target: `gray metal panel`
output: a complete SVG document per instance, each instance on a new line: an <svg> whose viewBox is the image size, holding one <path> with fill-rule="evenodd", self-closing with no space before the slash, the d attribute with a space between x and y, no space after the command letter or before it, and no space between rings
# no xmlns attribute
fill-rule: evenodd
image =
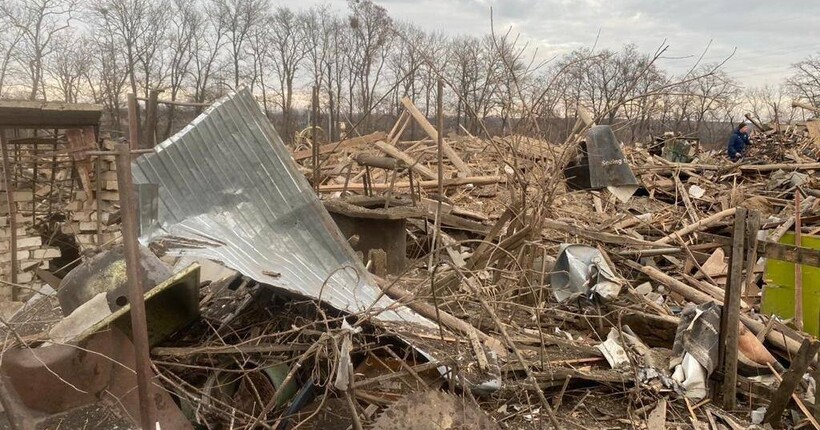
<svg viewBox="0 0 820 430"><path fill-rule="evenodd" d="M322 300L338 309L355 313L366 310L375 303L375 309L393 307L374 317L386 321L406 321L431 326L432 322L380 295L380 290L362 265L297 167L286 147L249 92L245 90L220 100L178 133L157 146L155 152L141 156L132 164L135 183L159 183L159 229L149 237L145 235L140 239L144 242L160 237L176 246L170 252L179 255L217 260L258 281L298 294Z"/></svg>
<svg viewBox="0 0 820 430"><path fill-rule="evenodd" d="M638 185L637 180L621 150L620 145L610 125L599 125L590 128L587 133L586 142L589 160L589 168L590 184L592 189L599 189L611 186Z"/></svg>

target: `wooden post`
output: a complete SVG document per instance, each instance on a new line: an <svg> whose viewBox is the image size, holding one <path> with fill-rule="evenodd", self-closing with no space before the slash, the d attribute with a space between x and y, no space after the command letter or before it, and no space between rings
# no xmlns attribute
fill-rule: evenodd
<svg viewBox="0 0 820 430"><path fill-rule="evenodd" d="M442 152L456 167L463 176L472 176L471 170L454 149L440 138L443 133L443 122L439 121L437 131L411 101L409 97L405 97L401 101L407 111L412 117L422 128L430 138L436 141Z"/></svg>
<svg viewBox="0 0 820 430"><path fill-rule="evenodd" d="M156 133L158 118L158 96L161 90L154 89L149 90L149 97L146 106L146 129L144 139L145 148L153 148L156 144Z"/></svg>
<svg viewBox="0 0 820 430"><path fill-rule="evenodd" d="M795 281L794 279L795 293L795 304L794 321L797 331L803 331L803 295L802 272L802 265L795 263L794 266ZM800 247L802 244L801 230L802 226L801 213L801 194L799 189L795 191L794 205L795 203L795 215L794 230L795 228L794 238L795 246Z"/></svg>
<svg viewBox="0 0 820 430"><path fill-rule="evenodd" d="M6 200L8 207L8 224L10 231L11 273L11 284L17 284L19 266L17 258L17 215L16 204L14 198L14 187L11 178L11 174L8 150L8 143L6 139L5 130L0 129L0 149L2 152L2 163L6 196ZM9 300L13 300L15 295L14 286L4 286L0 295L2 297Z"/></svg>
<svg viewBox="0 0 820 430"><path fill-rule="evenodd" d="M153 410L149 393L151 372L150 362L147 325L138 238L139 227L137 223L137 198L134 191L131 173L131 156L128 145L118 143L116 156L118 188L121 211L122 225L123 249L125 260L132 331L132 339L134 344L135 360L135 370L137 378L138 396L140 408L140 421L143 429L154 429Z"/></svg>
<svg viewBox="0 0 820 430"><path fill-rule="evenodd" d="M733 242L731 250L729 270L721 318L719 338L719 369L723 370L722 393L722 407L728 411L734 410L736 405L736 395L738 348L740 313L740 304L742 293L742 273L744 266L747 209L738 207L736 213L733 234Z"/></svg>
<svg viewBox="0 0 820 430"><path fill-rule="evenodd" d="M820 390L815 389L815 395L814 402L813 415L816 420L820 421ZM815 381L820 381L820 370L815 370L811 373Z"/></svg>
<svg viewBox="0 0 820 430"><path fill-rule="evenodd" d="M95 191L96 213L95 221L96 223L96 244L98 248L101 248L103 244L102 237L102 198L101 200L102 192L102 157L98 155L95 160Z"/></svg>
<svg viewBox="0 0 820 430"><path fill-rule="evenodd" d="M311 143L313 167L313 184L316 192L318 193L321 181L320 165L319 164L319 143L317 138L318 130L318 94L319 90L318 86L313 86L312 93L312 100L311 123L312 128L311 137Z"/></svg>
<svg viewBox="0 0 820 430"><path fill-rule="evenodd" d="M129 131L129 147L131 151L139 150L139 105L135 94L128 94L128 109Z"/></svg>
<svg viewBox="0 0 820 430"><path fill-rule="evenodd" d="M757 254L758 239L757 236L761 222L759 213L755 211L749 211L746 228L746 276L744 284L744 297L748 297L756 281L754 270L758 259Z"/></svg>
<svg viewBox="0 0 820 430"><path fill-rule="evenodd" d="M816 340L805 339L802 344L790 367L783 375L782 380L777 390L773 396L764 416L763 423L769 423L775 428L779 428L782 414L789 403L797 386L806 372L813 358L820 347L820 343Z"/></svg>

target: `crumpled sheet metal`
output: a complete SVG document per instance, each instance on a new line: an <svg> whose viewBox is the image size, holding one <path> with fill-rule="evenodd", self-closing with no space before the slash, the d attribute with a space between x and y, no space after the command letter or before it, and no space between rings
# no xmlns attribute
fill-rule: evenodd
<svg viewBox="0 0 820 430"><path fill-rule="evenodd" d="M556 263L550 276L550 282L553 294L559 302L570 300L584 296L590 298L593 293L606 300L616 297L620 291L622 283L620 279L609 266L601 251L590 246L574 244L562 244L559 250L559 254Z"/></svg>
<svg viewBox="0 0 820 430"><path fill-rule="evenodd" d="M158 225L142 233L141 241L145 243L162 238L173 255L197 257L216 260L258 281L300 295L321 300L340 310L356 313L371 309L388 309L375 315L375 320L404 321L431 327L433 323L384 296L351 249L301 173L275 130L258 106L250 92L244 90L218 101L178 133L157 146L154 152L139 157L133 164L134 182L159 184Z"/></svg>

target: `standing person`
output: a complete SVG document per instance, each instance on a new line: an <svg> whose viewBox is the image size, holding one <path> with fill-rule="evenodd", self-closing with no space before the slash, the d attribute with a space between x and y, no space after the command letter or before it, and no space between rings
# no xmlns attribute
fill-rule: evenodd
<svg viewBox="0 0 820 430"><path fill-rule="evenodd" d="M750 143L749 133L749 126L744 122L738 125L737 129L733 132L728 141L727 150L729 158L733 161L737 161L742 158L747 147Z"/></svg>

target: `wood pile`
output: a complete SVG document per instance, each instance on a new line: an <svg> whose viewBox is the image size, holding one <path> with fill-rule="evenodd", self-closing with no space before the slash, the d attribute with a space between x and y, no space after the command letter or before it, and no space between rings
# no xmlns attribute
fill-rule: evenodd
<svg viewBox="0 0 820 430"><path fill-rule="evenodd" d="M691 163L673 163L636 146L628 146L623 150L642 186L629 202L621 203L604 191L569 191L557 176L555 162L570 148L520 136L484 140L468 136L452 136L444 139L464 165L444 157L445 196L436 195L437 180L427 178L438 169L434 139L403 141L395 133L402 119L387 137L345 146L341 151L323 152L321 192L327 200L364 192L366 169L356 165L354 154L395 157L412 167L415 179L431 185L414 191L418 197L445 201L450 209L470 210L485 227L481 233L443 224L444 261L436 274L437 296L431 295L427 252L434 248L433 210L425 219L408 227L408 255L418 258L403 276L389 280L417 293L409 295L422 303L442 303L439 310L455 317L448 328L485 333L501 348L503 378L510 388L499 397L504 405L485 409L512 428L536 428L549 419L539 401L515 392L516 388L528 390L527 375L533 376L540 388L549 391L561 425L607 428L638 423L649 428L700 428L704 422L721 422L730 429L751 423L751 415L724 408L721 400L695 404L657 380L635 377L635 372L653 363L659 374L671 377L670 355L684 308L711 302L722 304L732 282L745 285L737 316L744 332L764 342L745 350L737 359L737 391L743 410L753 410L794 392L800 407L814 402L800 387L776 396L778 376L798 356L802 340L812 338L793 324L760 314L762 291L767 286L765 258L782 258L788 250L776 244L795 223L795 192L804 193L799 216L802 235L820 235L820 163L812 151L815 143L803 126L783 127L779 133L759 133L744 164L731 164L720 151L700 152ZM557 302L550 292L550 274L561 243L586 244L602 251L624 283L621 295L614 301ZM617 330L627 329L651 347L653 354L627 347L632 365L627 369L612 369L598 347L612 329ZM751 254L732 280L733 229L739 212L754 213L759 222L741 252ZM393 179L389 171L370 170L377 194L385 195L393 182L392 196L410 200L408 174ZM778 361L772 365L751 361L743 353L757 357L761 347ZM812 425L813 416L800 415L792 425ZM632 393L619 399L613 411L613 395ZM817 252L803 261L817 265ZM510 415L510 404L524 411ZM720 398L722 388L708 394ZM309 157L299 161L310 167Z"/></svg>

